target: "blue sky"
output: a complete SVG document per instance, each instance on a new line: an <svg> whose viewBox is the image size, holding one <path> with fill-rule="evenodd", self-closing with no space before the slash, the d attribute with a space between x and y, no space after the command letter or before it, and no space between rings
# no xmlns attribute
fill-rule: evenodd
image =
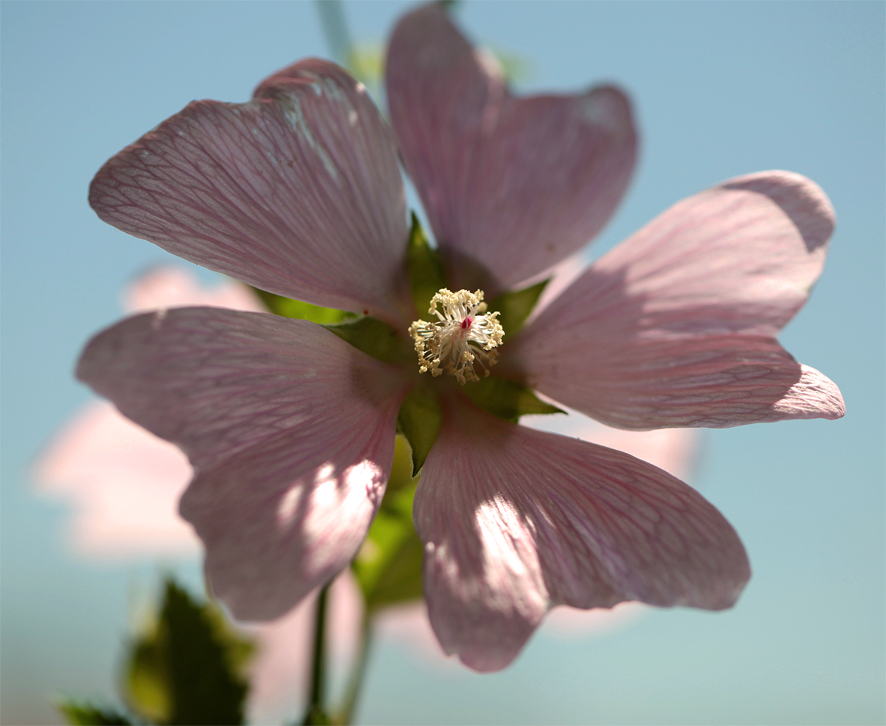
<svg viewBox="0 0 886 726"><path fill-rule="evenodd" d="M393 642L377 644L359 719L374 723L883 723L886 650L884 552L884 126L884 10L881 2L464 2L457 11L460 24L475 41L527 60L529 71L517 84L519 91L576 90L602 81L618 83L633 96L641 134L641 157L635 179L619 212L590 250L596 256L680 199L733 176L778 167L811 176L829 194L839 217L826 269L809 302L780 338L790 353L836 380L846 398L847 417L840 421L791 422L708 432L697 476L692 481L732 521L748 549L755 575L735 610L720 615L684 610L654 612L631 628L604 638L564 640L538 635L513 667L493 677L440 669ZM66 550L62 532L69 509L34 496L28 470L41 446L91 395L71 377L75 359L89 335L119 317L119 291L138 271L175 258L100 222L85 202L89 179L107 158L195 98L244 101L261 78L303 56L329 55L312 2L11 2L2 3L2 444L2 637L4 722L43 723L55 717L48 703L53 693L112 697L114 662L128 630L132 590L155 580L160 567L151 561L101 566L76 560ZM343 5L356 40L381 44L406 3L360 2ZM196 587L200 583L198 562L173 564Z"/></svg>

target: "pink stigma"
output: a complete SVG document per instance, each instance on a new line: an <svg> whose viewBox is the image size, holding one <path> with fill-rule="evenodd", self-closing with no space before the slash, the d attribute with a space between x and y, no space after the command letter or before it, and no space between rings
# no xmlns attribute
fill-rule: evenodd
<svg viewBox="0 0 886 726"><path fill-rule="evenodd" d="M467 329L472 323L472 319L471 317L467 317L462 321L461 326L462 329Z"/></svg>

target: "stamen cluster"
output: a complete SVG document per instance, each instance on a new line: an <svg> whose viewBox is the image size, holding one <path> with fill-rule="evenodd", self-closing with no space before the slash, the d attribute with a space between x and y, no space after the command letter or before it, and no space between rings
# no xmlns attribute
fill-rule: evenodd
<svg viewBox="0 0 886 726"><path fill-rule="evenodd" d="M439 318L436 322L414 321L408 330L414 341L421 373L429 372L436 377L445 372L455 376L459 383L463 385L468 381L479 381L474 365L479 364L485 376L489 376L489 368L498 361L498 351L493 350L501 344L505 332L497 319L499 312L486 313L487 307L482 290L472 293L464 289L454 293L444 287L432 298L429 313Z"/></svg>

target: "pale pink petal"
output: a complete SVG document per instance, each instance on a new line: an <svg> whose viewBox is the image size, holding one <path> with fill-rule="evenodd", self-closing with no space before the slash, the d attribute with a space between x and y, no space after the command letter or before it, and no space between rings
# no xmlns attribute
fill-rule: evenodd
<svg viewBox="0 0 886 726"><path fill-rule="evenodd" d="M638 432L612 428L599 423L577 412L570 411L568 416L558 415L523 416L519 423L534 429L574 437L602 446L624 452L664 470L675 477L685 481L693 471L698 457L699 433L696 429L662 429ZM608 609L583 610L562 606L552 609L543 623L543 631L560 637L599 636L619 632L635 622L649 611L649 607L637 602L624 602Z"/></svg>
<svg viewBox="0 0 886 726"><path fill-rule="evenodd" d="M90 190L90 203L102 219L130 234L146 239L181 257L275 293L325 306L372 314L398 324L409 317L408 293L402 269L407 235L404 192L391 134L362 86L336 65L311 58L281 71L260 84L253 101L241 105L197 100L108 161L95 177Z"/></svg>
<svg viewBox="0 0 886 726"><path fill-rule="evenodd" d="M94 402L70 421L42 454L35 467L34 478L40 492L72 502L74 509L70 523L69 539L76 554L90 559L115 560L144 556L167 555L196 555L200 548L191 527L177 515L177 502L192 473L187 459L177 447L151 434L123 417L108 402Z"/></svg>
<svg viewBox="0 0 886 726"><path fill-rule="evenodd" d="M625 630L647 615L652 610L649 606L636 602L622 602L608 609L600 608L584 610L562 606L556 607L547 615L542 627L544 633L560 639L573 640L578 637L601 637L611 635Z"/></svg>
<svg viewBox="0 0 886 726"><path fill-rule="evenodd" d="M820 373L796 362L775 340L776 332L801 308L821 270L834 220L829 200L812 181L788 172L765 172L731 180L677 204L598 261L503 349L502 369L524 377L538 391L610 425L631 429L688 426L720 427L793 418L839 418L845 411L838 387Z"/></svg>
<svg viewBox="0 0 886 726"><path fill-rule="evenodd" d="M457 664L447 658L435 636L428 618L426 606L423 599L415 602L394 605L383 609L373 615L374 631L380 639L389 639L404 645L408 655L415 656L422 661L444 668L458 668Z"/></svg>
<svg viewBox="0 0 886 726"><path fill-rule="evenodd" d="M588 267L588 262L583 251L579 251L568 257L540 276L538 281L548 278L548 282L526 321L527 325L562 294L571 284L581 276Z"/></svg>
<svg viewBox="0 0 886 726"><path fill-rule="evenodd" d="M205 308L186 308L129 318L91 340L78 365L78 377L112 400L123 413L163 438L176 442L188 455L197 473L181 501L181 515L193 524L207 549L206 569L215 594L241 619L271 619L282 615L313 589L329 579L350 561L363 539L382 496L392 461L397 410L405 391L397 370L360 352L330 332L312 323L269 315Z"/></svg>
<svg viewBox="0 0 886 726"><path fill-rule="evenodd" d="M532 415L521 417L520 424L536 430L560 434L624 452L664 470L676 478L686 481L693 472L698 456L700 431L692 429L661 429L649 431L628 431L607 426L571 410L567 415Z"/></svg>
<svg viewBox="0 0 886 726"><path fill-rule="evenodd" d="M244 284L230 280L223 280L213 287L204 287L191 271L176 267L163 266L152 269L140 276L124 291L123 306L126 311L132 313L176 307L200 306L217 307L246 311L259 312L266 311L256 294Z"/></svg>
<svg viewBox="0 0 886 726"><path fill-rule="evenodd" d="M401 18L390 41L386 67L386 85L391 118L407 170L414 181L447 264L450 283L465 288L484 287L488 297L527 280L584 246L605 225L623 196L635 162L637 141L628 99L620 90L606 85L575 95L512 97L495 62L470 46L442 9L432 3Z"/></svg>
<svg viewBox="0 0 886 726"><path fill-rule="evenodd" d="M736 534L719 512L688 486L668 474L626 454L573 439L514 426L452 400L446 410L440 434L424 468L414 510L417 531L426 544L425 591L431 622L444 650L478 671L498 670L511 663L551 605L564 604L579 608L608 607L629 599L659 606L685 605L715 610L732 606L750 575L746 554Z"/></svg>

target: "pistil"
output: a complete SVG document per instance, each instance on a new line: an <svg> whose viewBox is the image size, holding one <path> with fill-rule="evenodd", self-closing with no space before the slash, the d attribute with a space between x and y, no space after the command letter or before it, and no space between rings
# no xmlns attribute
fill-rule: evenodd
<svg viewBox="0 0 886 726"><path fill-rule="evenodd" d="M485 376L489 376L489 370L498 360L498 351L493 350L501 344L504 332L497 319L499 312L488 313L483 293L480 289L472 293L464 289L454 293L444 287L432 298L429 313L437 317L437 321L414 321L408 330L414 341L421 373L429 372L436 377L445 372L455 376L460 384L480 380L475 368L480 368Z"/></svg>

